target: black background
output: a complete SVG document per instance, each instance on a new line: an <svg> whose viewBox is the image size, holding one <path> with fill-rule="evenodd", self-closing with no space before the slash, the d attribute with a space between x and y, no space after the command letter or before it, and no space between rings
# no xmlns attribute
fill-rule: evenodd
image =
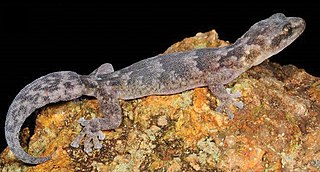
<svg viewBox="0 0 320 172"><path fill-rule="evenodd" d="M319 63L319 24L320 18L318 14L320 9L318 5L312 4L279 4L272 6L270 2L264 4L260 2L253 6L249 4L240 4L228 2L228 4L217 4L192 1L193 3L175 4L169 3L165 4L149 3L88 4L0 4L0 73L1 77L0 86L0 116L1 138L0 151L6 147L3 128L7 109L17 93L27 84L41 76L55 71L68 70L74 71L80 74L88 74L101 64L107 62L112 63L116 70L135 62L164 52L170 45L187 37L193 36L198 32L205 32L215 28L221 39L233 42L245 32L252 24L277 12L281 12L288 16L299 16L306 20L307 26L303 35L290 46L270 60L282 64L293 64L316 76L320 76Z"/></svg>

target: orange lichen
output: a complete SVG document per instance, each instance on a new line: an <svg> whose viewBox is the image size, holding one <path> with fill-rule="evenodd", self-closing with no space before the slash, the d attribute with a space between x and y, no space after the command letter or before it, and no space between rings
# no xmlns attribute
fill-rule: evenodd
<svg viewBox="0 0 320 172"><path fill-rule="evenodd" d="M227 147L223 161L218 165L221 165L221 168L231 169L235 169L239 168L242 171L247 171L251 170L260 171L264 169L264 164L262 164L263 156L265 153L265 151L259 147L256 141L254 140L249 139L246 137L241 136L237 137L229 136L231 137L226 137L225 142Z"/></svg>
<svg viewBox="0 0 320 172"><path fill-rule="evenodd" d="M193 49L211 47L221 47L231 44L227 41L219 40L218 38L218 34L215 30L211 30L211 31L204 33L198 32L194 37L186 38L180 42L178 42L170 46L165 52L165 54L168 53L178 52L191 50Z"/></svg>
<svg viewBox="0 0 320 172"><path fill-rule="evenodd" d="M319 99L320 101L320 81L316 81L318 82L313 83L309 89L308 92L310 93L311 99L312 100L317 101L318 104L320 104Z"/></svg>

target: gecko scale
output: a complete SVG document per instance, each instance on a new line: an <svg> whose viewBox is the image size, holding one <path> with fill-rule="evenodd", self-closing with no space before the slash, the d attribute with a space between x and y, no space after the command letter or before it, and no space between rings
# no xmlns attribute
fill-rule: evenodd
<svg viewBox="0 0 320 172"><path fill-rule="evenodd" d="M211 92L222 102L215 110L219 112L225 112L233 119L233 115L228 106L233 105L242 108L242 102L234 100L240 96L240 92L232 93L223 87L251 67L261 63L268 58L279 52L294 41L305 30L305 22L302 18L294 17L287 17L281 13L277 13L266 19L262 20L251 26L249 30L232 45L219 48L208 48L198 49L190 51L156 56L140 61L118 71L114 71L112 65L108 63L102 65L89 75L80 75L71 71L63 71L51 73L37 79L23 88L14 99L7 113L5 125L5 133L7 144L16 157L26 163L33 164L38 164L48 160L52 157L35 157L30 155L24 151L19 142L19 132L22 125L25 120L33 111L50 103L75 99L83 95L93 96L97 98L101 110L105 116L102 118L95 118L90 120L80 119L79 123L84 127L80 133L70 145L74 147L79 147L81 140L84 140L84 152L92 152L92 148L99 149L103 146L99 140L103 140L104 136L101 130L108 130L118 128L122 121L122 114L119 99L125 100L138 98L150 95L165 95L178 93L195 88L207 86Z"/></svg>

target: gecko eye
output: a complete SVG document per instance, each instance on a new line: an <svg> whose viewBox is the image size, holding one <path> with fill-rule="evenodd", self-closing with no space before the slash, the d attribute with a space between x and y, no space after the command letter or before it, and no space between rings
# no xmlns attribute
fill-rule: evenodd
<svg viewBox="0 0 320 172"><path fill-rule="evenodd" d="M286 24L282 29L282 30L285 35L289 34L289 36L292 32L292 28L293 29L292 25L289 23L290 24Z"/></svg>

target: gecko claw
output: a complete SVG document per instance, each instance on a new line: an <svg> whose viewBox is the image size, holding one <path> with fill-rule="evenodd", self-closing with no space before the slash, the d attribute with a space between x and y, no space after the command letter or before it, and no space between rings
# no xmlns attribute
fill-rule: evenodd
<svg viewBox="0 0 320 172"><path fill-rule="evenodd" d="M96 149L100 149L102 148L102 144L99 142L105 138L105 136L101 130L99 130L100 126L99 120L97 119L85 120L87 119L81 118L77 122L83 126L85 126L84 127L80 133L74 140L70 145L73 147L78 148L80 144L80 143L83 139L84 149L84 150L87 154L88 153L92 152L93 149L92 148Z"/></svg>
<svg viewBox="0 0 320 172"><path fill-rule="evenodd" d="M83 126L87 126L89 124L89 120L87 120L82 117L78 120L78 123Z"/></svg>

